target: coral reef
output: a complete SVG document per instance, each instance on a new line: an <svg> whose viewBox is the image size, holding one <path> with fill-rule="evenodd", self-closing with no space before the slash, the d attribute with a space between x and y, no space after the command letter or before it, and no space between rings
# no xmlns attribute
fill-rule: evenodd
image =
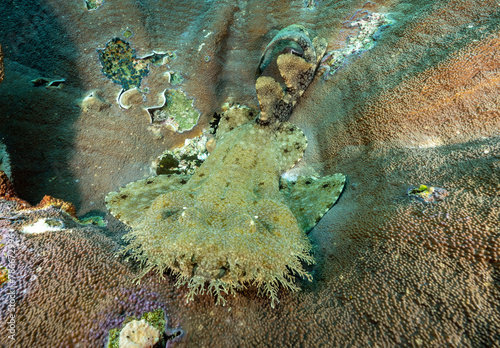
<svg viewBox="0 0 500 348"><path fill-rule="evenodd" d="M130 266L116 258L114 254L120 247L103 234L101 230L91 226L83 227L69 220L67 214L53 207L37 210L11 211L6 213L5 201L0 201L0 209L5 222L0 229L2 241L5 245L0 256L0 266L9 270L9 280L0 287L0 329L6 330L9 301L9 294L14 294L16 329L14 333L15 346L72 346L101 347L110 329L122 326L126 317L140 317L145 311L154 313L159 308L164 308L165 303L173 301L182 301L178 294L164 292L162 288L174 286L165 281L143 279L140 287L132 283L135 275ZM64 221L66 228L48 233L25 234L18 232L23 227L18 223L23 220L48 219ZM3 334L0 340L1 345L12 346L13 341ZM176 325L177 319L169 317L169 325ZM163 333L166 326L163 318ZM23 304L30 303L29 307Z"/></svg>
<svg viewBox="0 0 500 348"><path fill-rule="evenodd" d="M185 304L188 287L176 287L172 273L144 275L139 285L132 281L140 275L140 265L114 256L123 246L121 238L129 229L108 215L108 227L82 226L53 206L42 210L21 210L13 200L0 200L0 232L3 237L0 263L8 272L9 281L0 288L0 330L10 334L9 314L15 309L15 336L0 335L0 346L41 347L102 347L110 329L120 327L126 318L163 307L171 327L182 328L184 333L168 343L168 347L225 347L326 346L491 347L500 341L500 323L498 162L499 146L499 31L498 0L361 1L216 1L198 2L142 0L105 1L97 11L87 11L85 1L0 1L2 43L6 76L0 85L0 139L8 148L17 194L34 205L46 194L76 203L77 215L105 213L104 194L151 174L151 163L167 149L183 146L185 139L198 136L225 102L237 101L258 110L255 94L255 68L265 47L281 29L296 21L328 42L327 52L341 50L360 28L346 28L348 22L369 14L386 14L394 21L367 51L346 61L327 81L315 78L297 104L289 121L298 126L308 138L308 149L292 174L299 173L301 168L313 168L320 176L340 172L350 175L342 197L308 234L317 264L308 268L315 281L301 284L302 292L278 290L280 305L273 310L252 284L226 299L227 306L214 306L214 297L204 294ZM96 49L117 35L130 42L138 57L174 48L179 58L164 66L148 65L150 73L141 80L144 102L124 111L115 101L121 87L103 76ZM202 115L196 127L185 133L174 133L160 127L158 133L151 132L146 108L162 104L158 98L176 76L183 76L182 87ZM408 187L421 185L444 188L451 193L444 200L429 204L407 197ZM31 235L21 233L25 217L28 225L42 218L62 219L71 229ZM39 77L66 77L63 90L34 87L30 81ZM265 70L286 90L279 69L272 60ZM95 90L98 97L81 109L74 107ZM298 44L277 53L301 54ZM128 28L133 34L129 39L124 36Z"/></svg>
<svg viewBox="0 0 500 348"><path fill-rule="evenodd" d="M297 101L311 82L326 45L322 38L310 39L304 27L293 25L281 30L267 47L259 64L258 72L262 73L285 43L297 42L305 58L286 53L278 55L277 62L281 74L286 84L286 93L272 77L259 77L255 85L262 108L256 122L249 116L255 114L250 108L227 107L217 126L217 145L192 177L181 175L151 178L132 183L106 197L107 207L113 215L134 228L125 238L131 243L123 251L129 251L146 266L143 275L154 269L161 275L166 268L172 270L178 277L177 285L188 285L190 298L203 293L208 282L208 292L217 296L217 303L226 302L222 294L230 294L250 282L271 299L271 307L277 300L278 285L298 291L290 273L313 280L300 263L314 263L310 253L312 248L305 235L340 197L346 178L340 174L323 178L318 181L313 178L302 178L293 183L282 182L283 193L279 191L278 177L301 159L308 141L300 129L287 121ZM150 110L153 123L163 121L155 112ZM168 167L179 167L177 162ZM171 103L165 94L167 106ZM169 154L167 159L176 160Z"/></svg>

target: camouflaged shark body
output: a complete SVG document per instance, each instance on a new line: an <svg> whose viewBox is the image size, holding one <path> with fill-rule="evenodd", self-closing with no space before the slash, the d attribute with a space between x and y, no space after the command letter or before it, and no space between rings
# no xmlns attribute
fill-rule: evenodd
<svg viewBox="0 0 500 348"><path fill-rule="evenodd" d="M144 274L155 268L160 274L168 268L178 275L178 285L188 285L190 298L207 290L217 297L217 302L225 302L223 295L251 284L270 297L272 306L277 299L277 291L280 284L291 290L299 290L294 281L294 274L310 280L312 276L305 271L302 263L311 264L315 262L311 254L312 248L306 234L337 200L344 186L345 176L337 174L319 179L302 177L293 183L279 178L281 174L295 165L302 156L307 145L307 139L301 130L278 115L278 109L267 108L268 114L262 120L262 112L257 116L248 108L233 107L225 110L216 133L216 147L193 175L162 175L134 182L107 196L106 203L112 214L133 228L125 237L129 244L125 249L145 265ZM300 83L291 83L280 95L272 82L273 95L265 95L261 88L259 100L264 99L277 106L280 102L271 98L279 98L283 104L288 104L307 87L300 78ZM299 67L293 69L305 72L300 76L310 76L310 69L314 73L317 63L313 66L303 58L294 55L298 60ZM291 74L283 80L291 80Z"/></svg>

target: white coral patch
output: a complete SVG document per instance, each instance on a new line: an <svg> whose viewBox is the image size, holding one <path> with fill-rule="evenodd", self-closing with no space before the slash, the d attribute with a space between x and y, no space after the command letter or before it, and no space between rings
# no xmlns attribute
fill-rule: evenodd
<svg viewBox="0 0 500 348"><path fill-rule="evenodd" d="M22 232L29 234L36 234L54 231L58 231L64 229L64 224L61 220L53 219L42 218L38 220L33 224L29 225L23 227Z"/></svg>
<svg viewBox="0 0 500 348"><path fill-rule="evenodd" d="M122 330L120 334L119 343L119 348L149 348L154 346L159 340L160 334L158 330L148 323L143 319L139 321L135 320L128 323Z"/></svg>

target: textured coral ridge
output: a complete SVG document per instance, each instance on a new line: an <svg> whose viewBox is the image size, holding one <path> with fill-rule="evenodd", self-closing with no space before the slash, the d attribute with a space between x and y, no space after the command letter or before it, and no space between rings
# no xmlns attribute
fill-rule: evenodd
<svg viewBox="0 0 500 348"><path fill-rule="evenodd" d="M112 214L134 228L125 237L130 243L123 251L129 251L146 266L143 275L155 267L160 274L168 268L179 275L177 285L187 285L190 290L188 299L205 291L205 283L209 283L208 291L217 296L217 303L226 301L220 294L243 288L245 283L252 283L271 298L271 306L276 300L279 284L291 290L299 290L293 281L293 274L312 280L311 275L306 272L301 262L312 264L314 260L310 253L312 248L306 234L339 197L346 178L340 174L321 179L301 178L295 183L289 183L283 178L280 192L279 175L300 161L307 145L307 139L299 128L286 121L291 111L288 107L285 115L280 109L266 108L269 112L263 120L261 112L256 123L250 108L229 108L223 115L217 131L217 146L192 177L185 175L159 176L135 182L107 196L106 203ZM308 63L305 59L291 54L280 54L277 58L281 73L287 84L287 94L264 91L257 86L262 108L279 103L294 105L298 96L304 92L314 75L319 59L303 27L291 26L277 34L280 40L299 30L297 37L306 59L313 59L315 64ZM269 50L276 38L266 50L263 60L267 63ZM282 92L280 85L273 79L276 86Z"/></svg>
<svg viewBox="0 0 500 348"><path fill-rule="evenodd" d="M3 54L1 46L0 47L0 83L3 80L4 76L3 58Z"/></svg>

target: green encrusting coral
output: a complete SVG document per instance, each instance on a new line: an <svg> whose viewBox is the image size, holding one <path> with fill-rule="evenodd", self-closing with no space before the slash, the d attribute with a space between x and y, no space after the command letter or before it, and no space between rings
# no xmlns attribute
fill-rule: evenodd
<svg viewBox="0 0 500 348"><path fill-rule="evenodd" d="M131 48L129 43L119 38L114 38L108 42L105 48L98 51L100 61L102 65L102 72L115 83L119 84L126 90L135 87L139 87L143 78L149 73L147 60L139 59L136 57L135 50Z"/></svg>
<svg viewBox="0 0 500 348"><path fill-rule="evenodd" d="M155 52L144 57L137 57L135 51L128 42L117 37L110 40L106 45L104 49L98 49L99 59L101 63L103 74L109 78L115 83L120 84L125 91L134 88L139 88L143 78L149 74L148 64L152 64L158 66L168 64L169 60L177 58L175 54L169 51L165 52ZM133 34L130 29L126 29L123 34L125 38L130 38Z"/></svg>
<svg viewBox="0 0 500 348"><path fill-rule="evenodd" d="M167 127L174 131L180 133L191 129L196 125L200 116L200 112L194 108L192 99L188 98L186 94L180 90L170 89L164 91L164 104L161 106L147 109L150 115L152 124L168 126Z"/></svg>

